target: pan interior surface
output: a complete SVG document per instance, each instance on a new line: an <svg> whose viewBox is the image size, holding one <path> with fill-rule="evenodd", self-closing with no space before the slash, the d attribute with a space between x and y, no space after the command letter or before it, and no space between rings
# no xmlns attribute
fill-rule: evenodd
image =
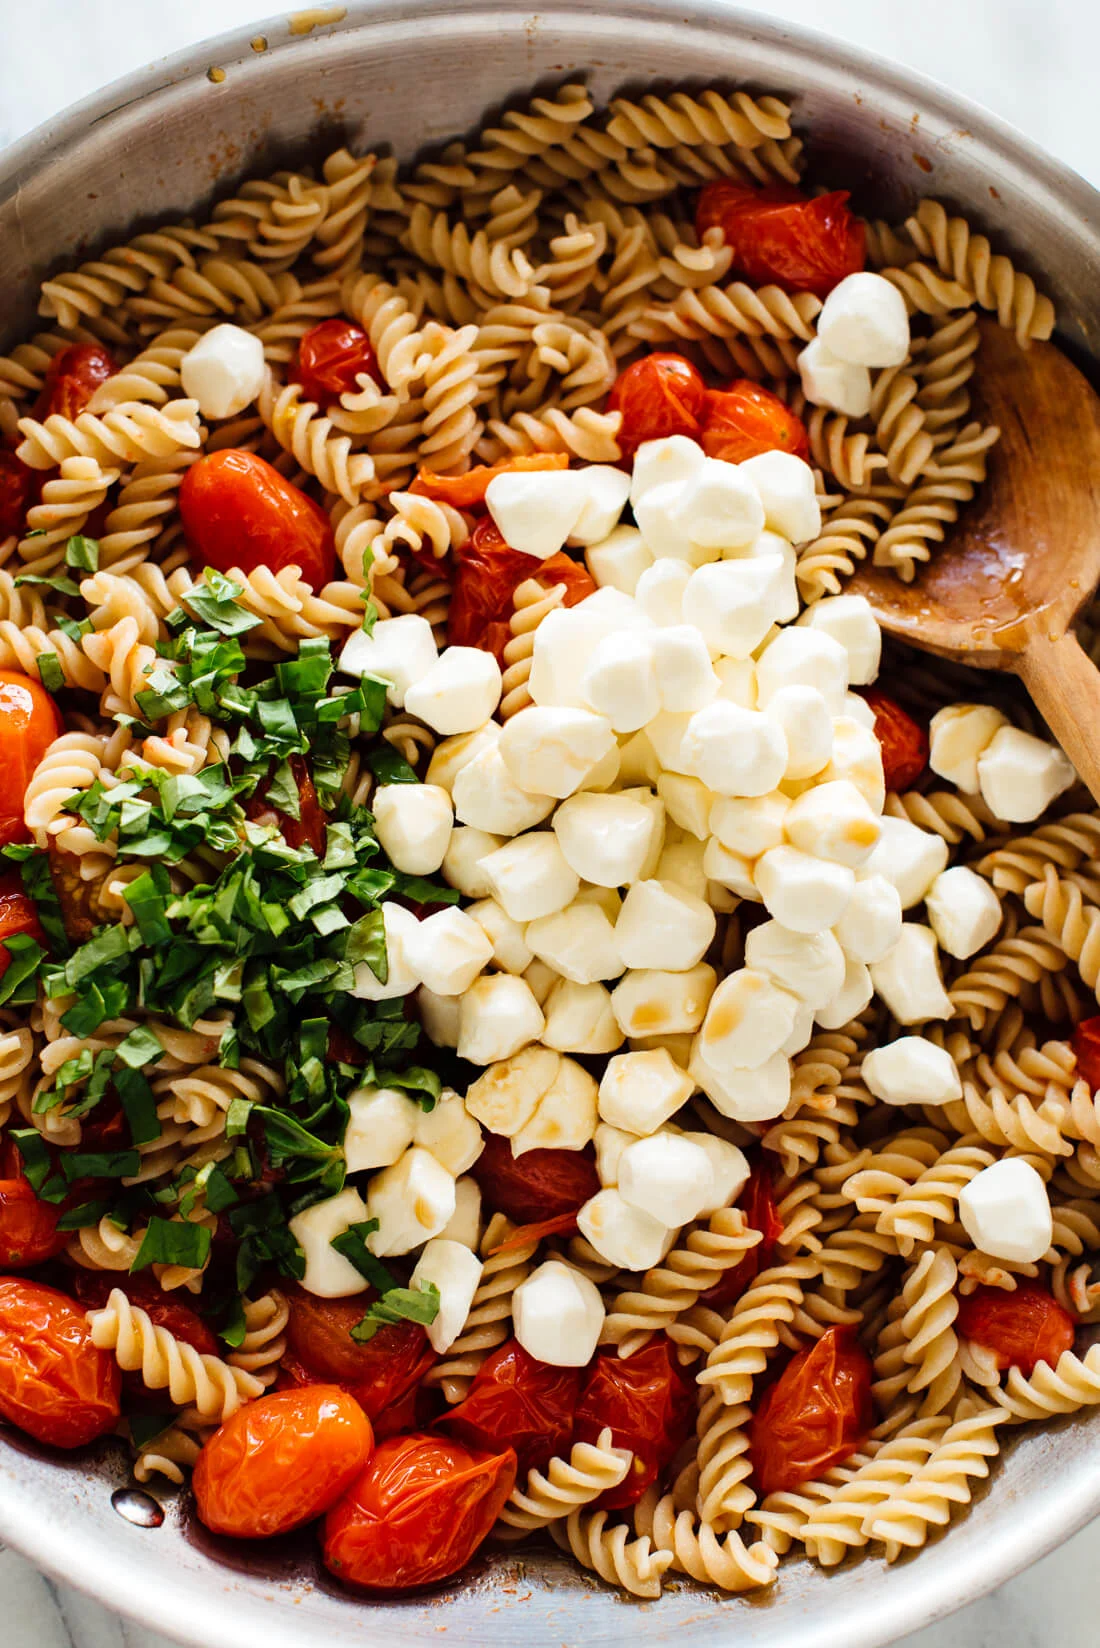
<svg viewBox="0 0 1100 1648"><path fill-rule="evenodd" d="M734 85L784 96L824 175L854 189L858 207L903 215L924 193L964 208L1051 292L1065 339L1086 364L1100 332L1100 198L1081 180L1032 149L999 123L927 83L844 46L712 3L664 7L646 0L574 0L534 14L513 4L420 2L356 7L332 26L294 34L286 18L197 48L121 82L19 145L0 167L0 277L6 342L33 329L35 288L41 277L151 225L201 213L243 177L307 159L344 140L357 152L385 143L403 158L453 137L533 90L582 76L598 99L655 85ZM1100 1428L1081 1418L1014 1439L968 1514L921 1552L894 1565L864 1558L826 1576L805 1561L785 1564L775 1589L748 1600L719 1596L684 1580L653 1604L628 1601L585 1577L554 1551L493 1557L463 1583L421 1599L359 1601L334 1587L304 1540L235 1547L208 1536L169 1493L163 1526L138 1528L113 1509L111 1495L130 1478L115 1449L60 1460L5 1432L0 1443L0 1537L48 1570L167 1635L211 1648L262 1638L266 1648L299 1648L305 1643L500 1645L735 1643L749 1648L872 1648L941 1617L1016 1573L1100 1510Z"/></svg>

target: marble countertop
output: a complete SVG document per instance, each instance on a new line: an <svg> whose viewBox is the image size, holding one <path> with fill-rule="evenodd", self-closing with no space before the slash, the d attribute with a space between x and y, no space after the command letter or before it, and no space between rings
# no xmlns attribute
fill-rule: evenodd
<svg viewBox="0 0 1100 1648"><path fill-rule="evenodd" d="M756 0L756 10L832 32L921 71L988 106L1100 186L1094 77L1100 46L1100 7L1095 0L835 0ZM265 0L33 0L0 0L0 148L66 106L143 63L224 30L272 16ZM1023 1575L946 1622L905 1639L897 1648L1061 1648L1095 1641L1100 1610L1100 1520ZM16 1554L0 1550L0 1595L4 1596L4 1648L161 1648L167 1641L43 1576Z"/></svg>

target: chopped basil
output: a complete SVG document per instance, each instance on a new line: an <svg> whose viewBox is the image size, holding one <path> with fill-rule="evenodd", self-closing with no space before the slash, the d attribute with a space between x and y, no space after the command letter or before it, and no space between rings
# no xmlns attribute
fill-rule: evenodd
<svg viewBox="0 0 1100 1648"><path fill-rule="evenodd" d="M368 765L379 785L406 784L416 784L420 782L415 771L398 751L388 744L370 753L368 757Z"/></svg>
<svg viewBox="0 0 1100 1648"><path fill-rule="evenodd" d="M150 1218L137 1254L131 1266L131 1272L137 1272L155 1263L165 1264L198 1270L205 1265L211 1247L211 1231L204 1226L182 1221L170 1221L154 1215Z"/></svg>
<svg viewBox="0 0 1100 1648"><path fill-rule="evenodd" d="M48 588L68 597L78 598L80 594L79 586L70 579L62 575L52 576L25 573L14 578L14 587L26 585Z"/></svg>
<svg viewBox="0 0 1100 1648"><path fill-rule="evenodd" d="M398 1287L392 1288L370 1304L362 1321L351 1329L351 1337L358 1343L367 1343L382 1326L408 1320L427 1325L435 1320L439 1309L439 1292L434 1283L420 1283L417 1289Z"/></svg>
<svg viewBox="0 0 1100 1648"><path fill-rule="evenodd" d="M82 535L74 535L67 540L65 551L65 563L71 567L93 573L99 569L99 541Z"/></svg>
<svg viewBox="0 0 1100 1648"><path fill-rule="evenodd" d="M16 1145L22 1157L25 1175L35 1192L40 1192L52 1170L52 1160L42 1135L34 1128L11 1129L9 1136Z"/></svg>
<svg viewBox="0 0 1100 1648"><path fill-rule="evenodd" d="M330 1245L353 1265L356 1270L382 1295L397 1287L396 1280L386 1266L370 1252L365 1239L378 1229L378 1219L369 1219L352 1225L332 1238Z"/></svg>
<svg viewBox="0 0 1100 1648"><path fill-rule="evenodd" d="M41 683L49 691L55 693L61 691L65 686L65 678L58 655L54 650L48 650L37 655L35 661Z"/></svg>

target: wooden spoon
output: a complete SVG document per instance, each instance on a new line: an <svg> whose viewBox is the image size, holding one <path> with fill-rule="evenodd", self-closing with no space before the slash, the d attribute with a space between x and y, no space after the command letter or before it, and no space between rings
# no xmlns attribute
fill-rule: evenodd
<svg viewBox="0 0 1100 1648"><path fill-rule="evenodd" d="M943 546L909 585L888 568L864 565L846 587L867 597L884 629L915 647L983 669L1005 669L1019 674L1052 732L1095 797L1100 801L1100 672L1083 651L1072 630L1073 622L1100 582L1100 400L1085 378L1052 343L1034 343L1025 351L997 323L982 320L979 365L971 384L978 416L1001 427L1001 438L990 454L989 476Z"/></svg>

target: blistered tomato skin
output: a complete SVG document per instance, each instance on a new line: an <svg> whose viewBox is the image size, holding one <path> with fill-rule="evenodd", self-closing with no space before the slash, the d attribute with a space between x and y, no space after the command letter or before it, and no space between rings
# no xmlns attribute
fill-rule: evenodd
<svg viewBox="0 0 1100 1648"><path fill-rule="evenodd" d="M639 446L648 441L678 435L698 440L706 392L704 381L695 366L683 356L670 352L655 352L631 364L617 378L608 396L607 411L621 411L622 423L617 439L624 459L632 458Z"/></svg>
<svg viewBox="0 0 1100 1648"><path fill-rule="evenodd" d="M427 496L461 510L472 510L484 507L489 484L496 476L506 473L557 470L568 468L568 455L563 453L532 453L508 458L491 465L476 465L460 476L440 475L426 467L420 468L410 490L419 495Z"/></svg>
<svg viewBox="0 0 1100 1648"><path fill-rule="evenodd" d="M1078 1074L1086 1081L1093 1092L1100 1090L1100 1015L1079 1022L1073 1034L1071 1044L1076 1057Z"/></svg>
<svg viewBox="0 0 1100 1648"><path fill-rule="evenodd" d="M633 1505L666 1467L694 1429L696 1407L695 1388L684 1376L666 1336L660 1335L632 1355L621 1359L613 1349L598 1352L589 1369L575 1416L575 1440L595 1443L605 1425L612 1429L614 1446L630 1449L634 1456L631 1470L621 1484L604 1492L597 1503L604 1510Z"/></svg>
<svg viewBox="0 0 1100 1648"><path fill-rule="evenodd" d="M41 419L56 413L72 421L85 410L96 390L118 370L109 352L100 344L77 343L60 350L53 358L45 376L43 388L35 407L35 417Z"/></svg>
<svg viewBox="0 0 1100 1648"><path fill-rule="evenodd" d="M337 1387L320 1385L268 1395L243 1406L220 1427L201 1450L192 1480L199 1519L214 1533L235 1538L271 1538L300 1526L323 1514L343 1496L369 1459L373 1446L372 1426L356 1402Z"/></svg>
<svg viewBox="0 0 1100 1648"><path fill-rule="evenodd" d="M745 1292L760 1272L769 1267L783 1224L776 1211L771 1171L765 1160L755 1163L737 1204L743 1213L748 1227L761 1232L762 1240L748 1251L738 1265L725 1272L719 1282L702 1296L703 1303L715 1309L731 1306Z"/></svg>
<svg viewBox="0 0 1100 1648"><path fill-rule="evenodd" d="M980 1286L971 1294L960 1299L956 1327L958 1334L996 1353L998 1369L1016 1367L1029 1378L1040 1361L1054 1367L1063 1353L1074 1346L1075 1324L1073 1317L1038 1282L1022 1281L1012 1293L991 1286Z"/></svg>
<svg viewBox="0 0 1100 1648"><path fill-rule="evenodd" d="M27 934L45 947L47 938L40 924L34 902L22 889L21 879L17 870L0 875L0 978L6 972L12 957L3 941L18 934Z"/></svg>
<svg viewBox="0 0 1100 1648"><path fill-rule="evenodd" d="M707 390L702 417L701 444L707 455L733 464L766 452L778 450L807 460L810 452L809 438L804 424L776 394L751 380L736 380L725 390Z"/></svg>
<svg viewBox="0 0 1100 1648"><path fill-rule="evenodd" d="M303 335L290 378L301 385L305 398L325 408L338 400L341 394L360 390L359 378L364 374L381 386L384 382L373 347L365 330L354 323L337 317L320 322Z"/></svg>
<svg viewBox="0 0 1100 1648"><path fill-rule="evenodd" d="M516 1451L520 1473L545 1466L553 1456L568 1452L581 1383L581 1369L550 1366L535 1359L513 1338L489 1355L475 1376L463 1401L444 1414L438 1423L449 1434L470 1445L498 1452L510 1445Z"/></svg>
<svg viewBox="0 0 1100 1648"><path fill-rule="evenodd" d="M754 1480L759 1495L791 1489L851 1456L875 1424L871 1391L873 1364L850 1328L827 1330L815 1344L797 1353L775 1383L768 1388L753 1415L750 1433Z"/></svg>
<svg viewBox="0 0 1100 1648"><path fill-rule="evenodd" d="M23 463L14 452L0 449L0 537L22 536L26 530L28 509L39 501L44 474Z"/></svg>
<svg viewBox="0 0 1100 1648"><path fill-rule="evenodd" d="M560 1149L535 1149L513 1158L509 1139L497 1134L486 1133L482 1154L470 1169L480 1188L487 1205L519 1224L527 1224L578 1211L601 1188L591 1146L579 1151Z"/></svg>
<svg viewBox="0 0 1100 1648"><path fill-rule="evenodd" d="M448 620L448 639L451 645L471 646L494 652L500 661L504 646L510 637L509 620L516 588L524 581L535 577L545 589L562 582L566 587L563 604L568 608L595 592L596 586L583 564L560 552L541 563L508 545L490 515L479 520L467 544L458 552Z"/></svg>
<svg viewBox="0 0 1100 1648"><path fill-rule="evenodd" d="M0 1416L43 1443L64 1448L77 1448L113 1430L119 1416L120 1373L114 1357L94 1345L83 1308L54 1288L20 1279L0 1278Z"/></svg>
<svg viewBox="0 0 1100 1648"><path fill-rule="evenodd" d="M462 1444L420 1432L382 1441L346 1496L327 1514L323 1532L323 1559L327 1568L348 1585L375 1592L398 1592L435 1584L459 1572L489 1534L516 1481L516 1456L511 1447L497 1454L468 1449Z"/></svg>
<svg viewBox="0 0 1100 1648"><path fill-rule="evenodd" d="M861 694L875 715L874 731L881 748L886 790L892 792L902 792L912 787L926 772L929 756L929 740L926 731L888 695L874 688L864 688Z"/></svg>
<svg viewBox="0 0 1100 1648"><path fill-rule="evenodd" d="M28 783L43 755L63 730L59 712L51 696L40 683L14 670L0 669L0 845L32 839L25 825L23 803Z"/></svg>
<svg viewBox="0 0 1100 1648"><path fill-rule="evenodd" d="M287 1327L288 1347L298 1363L305 1380L337 1384L355 1398L372 1421L417 1386L436 1359L423 1326L409 1321L385 1325L367 1342L360 1344L351 1338L350 1330L363 1318L370 1295L363 1294L351 1299L320 1299L297 1287L288 1291L289 1317Z"/></svg>
<svg viewBox="0 0 1100 1648"><path fill-rule="evenodd" d="M63 1208L40 1200L25 1178L0 1180L0 1270L22 1270L44 1262L63 1250L69 1238L69 1233L56 1229Z"/></svg>
<svg viewBox="0 0 1100 1648"><path fill-rule="evenodd" d="M335 565L335 546L332 526L324 510L256 454L231 448L205 455L186 472L178 494L181 519L196 562L226 573L237 567L248 575L262 568L276 573L291 565L299 567L302 576L315 590L332 579Z"/></svg>
<svg viewBox="0 0 1100 1648"><path fill-rule="evenodd" d="M299 817L295 818L270 804L266 799L269 779L265 779L244 808L249 821L278 828L289 846L297 849L309 845L318 857L324 856L326 837L326 823L307 762L302 755L290 756L291 771L297 785Z"/></svg>
<svg viewBox="0 0 1100 1648"><path fill-rule="evenodd" d="M842 190L809 199L792 186L780 183L761 188L718 178L701 189L695 221L700 238L710 229L718 227L733 252L733 270L756 286L775 284L789 292L809 292L823 298L847 275L863 269L865 261L865 227L847 207L848 193Z"/></svg>

